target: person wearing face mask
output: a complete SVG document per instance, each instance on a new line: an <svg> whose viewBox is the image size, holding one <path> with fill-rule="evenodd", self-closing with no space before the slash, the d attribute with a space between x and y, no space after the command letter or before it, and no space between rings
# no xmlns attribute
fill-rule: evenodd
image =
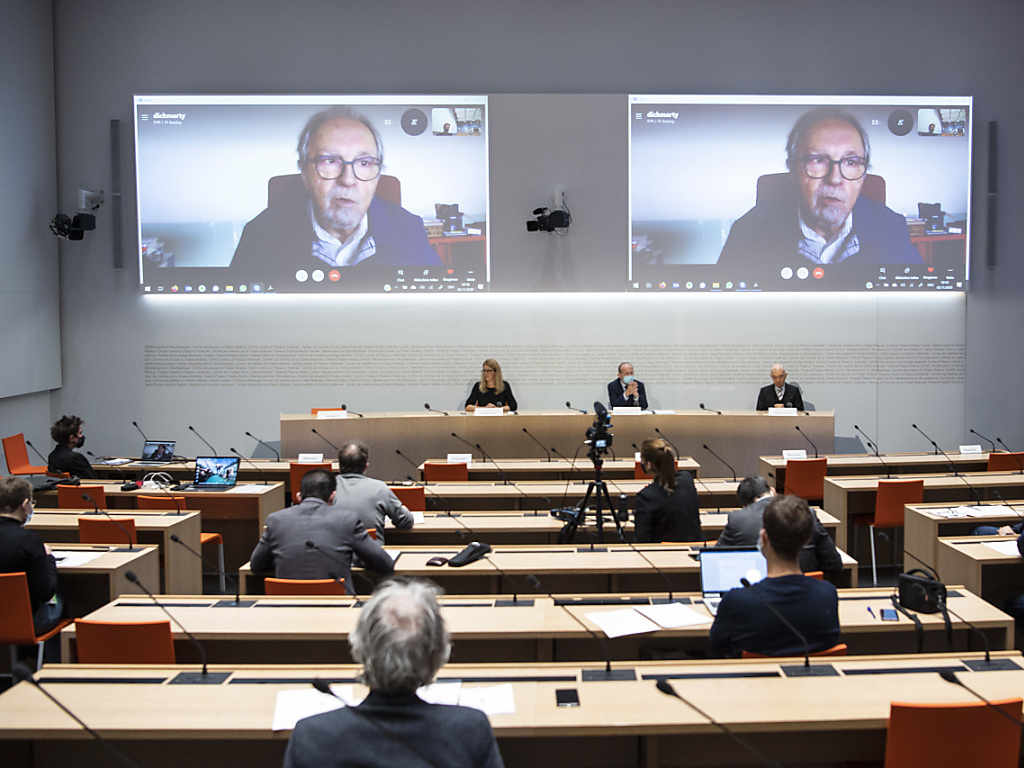
<svg viewBox="0 0 1024 768"><path fill-rule="evenodd" d="M57 445L48 456L48 470L53 474L66 473L84 479L96 479L97 477L86 457L74 450L83 446L85 442L85 438L82 427L83 419L73 415L63 415L51 428L51 437Z"/></svg>
<svg viewBox="0 0 1024 768"><path fill-rule="evenodd" d="M641 447L641 464L645 472L653 476L655 480L637 494L635 505L635 542L683 542L704 541L704 536L700 525L699 502L692 475L687 470L676 470L674 454L666 441L659 438L646 439Z"/></svg>
<svg viewBox="0 0 1024 768"><path fill-rule="evenodd" d="M57 596L58 578L56 563L49 546L44 543L37 534L24 528L33 514L33 495L31 483L23 477L9 476L0 478L0 573L11 573L24 572L27 578L36 634L43 634L56 626L64 611L63 601Z"/></svg>
<svg viewBox="0 0 1024 768"><path fill-rule="evenodd" d="M617 378L608 384L608 392L610 407L639 407L644 410L649 407L644 384L635 378L633 365L628 362L624 362L619 365Z"/></svg>

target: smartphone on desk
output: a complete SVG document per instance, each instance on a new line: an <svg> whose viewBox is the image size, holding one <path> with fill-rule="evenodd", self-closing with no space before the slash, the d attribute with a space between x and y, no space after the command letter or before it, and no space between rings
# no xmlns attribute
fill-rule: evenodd
<svg viewBox="0 0 1024 768"><path fill-rule="evenodd" d="M556 689L556 704L560 707L575 707L580 705L577 689Z"/></svg>

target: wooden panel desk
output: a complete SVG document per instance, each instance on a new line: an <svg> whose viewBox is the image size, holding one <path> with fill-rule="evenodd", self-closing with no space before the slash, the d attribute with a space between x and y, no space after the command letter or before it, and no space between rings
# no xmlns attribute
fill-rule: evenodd
<svg viewBox="0 0 1024 768"><path fill-rule="evenodd" d="M890 701L976 702L971 693L940 678L938 670L954 671L965 684L989 699L1016 697L1024 687L1024 672L1018 652L998 652L992 658L1007 661L1010 670L973 672L964 664L982 659L977 653L819 659L811 664L829 666L838 674L803 678L787 677L778 661L640 662L614 666L633 671L634 681L583 681L582 671L602 668L603 664L487 665L449 665L440 671L439 680L460 680L463 690L509 683L516 712L489 716L507 768L564 768L569 765L593 768L674 768L678 766L750 766L757 761L692 708L659 692L655 681L665 678L694 705L785 765L883 759ZM37 678L61 702L140 765L152 765L153 755L173 755L174 764L202 768L244 765L248 768L280 768L290 732L270 730L279 691L309 689L314 678L351 685L359 669L352 666L230 666L227 682L204 686L171 684L182 668L150 666L47 665ZM35 687L21 682L0 697L0 734L6 761L27 768L96 768L110 765L110 756ZM555 689L577 688L581 705L573 708L556 707ZM365 696L365 689L356 685L356 696Z"/></svg>
<svg viewBox="0 0 1024 768"><path fill-rule="evenodd" d="M1017 536L974 536L940 538L936 562L938 575L947 583L962 583L969 589L1000 608L1008 598L1024 591L1024 559L1017 553L1005 554L990 547L986 542L1015 542Z"/></svg>
<svg viewBox="0 0 1024 768"><path fill-rule="evenodd" d="M190 553L181 545L171 541L170 536L176 534L186 546L200 552L200 515L196 512L179 513L175 512L133 510L131 515L134 519L139 543L156 545L159 549L163 564L159 590L165 594L198 594L202 592L202 563L196 556ZM79 510L63 509L41 509L35 513L27 527L39 534L44 541L55 546L65 542L78 543L78 518L94 514L92 508Z"/></svg>
<svg viewBox="0 0 1024 768"><path fill-rule="evenodd" d="M505 478L514 481L534 480L559 481L570 479L593 478L595 468L585 454L574 461L560 458L544 459L498 459L492 462L478 459L471 462L468 467L469 479L496 481ZM607 479L634 479L635 459L609 459L603 462L602 472ZM677 459L677 468L689 471L696 476L700 476L700 464L690 457L684 456ZM425 480L422 462L418 467L420 480ZM441 457L429 460L443 463L447 458Z"/></svg>
<svg viewBox="0 0 1024 768"><path fill-rule="evenodd" d="M1024 475L1000 472L970 473L962 476L942 475L924 475L924 502L943 502L974 503L975 495L984 501L995 502L999 494L1006 499L1024 499ZM850 477L825 477L823 508L840 520L836 541L838 547L849 549L850 535L848 522L851 516L859 514L873 514L879 477L854 476Z"/></svg>
<svg viewBox="0 0 1024 768"><path fill-rule="evenodd" d="M485 596L443 596L439 602L453 641L452 662L602 661L608 653L615 660L637 660L646 651L706 651L711 618L698 593L674 594L674 599L708 618L705 624L608 639L606 648L581 627L581 623L597 634L603 631L585 615L650 605L651 599L668 597L664 593L656 595L557 596L558 607L549 596L521 595L515 600ZM352 663L347 642L361 612L350 597L264 597L245 607L234 607L231 600L199 597L162 597L161 604L201 642L211 663ZM851 654L915 652L916 642L914 623L902 616L896 623L879 620L880 610L891 606L891 588L841 590L839 608L842 637ZM950 587L949 608L986 633L991 649L1013 648L1013 618L959 587ZM967 650L979 643L971 628L954 617L954 647L947 648L944 622L940 614L921 614L927 651ZM146 621L163 619L167 616L147 598L121 597L87 616L100 621ZM175 631L177 663L199 663L199 653L183 632ZM78 660L73 625L62 632L62 660L66 663Z"/></svg>
<svg viewBox="0 0 1024 768"><path fill-rule="evenodd" d="M547 459L544 449L554 448L565 456L573 456L595 417L566 409L554 411L527 411L505 416L473 416L451 410L448 415L426 412L364 413L365 418L319 419L309 414L281 415L281 454L290 458L306 452L324 453L325 440L310 431L314 428L336 446L354 438L388 450L374 449L371 458L376 476L383 478L400 478L410 474L411 466L393 451L399 448L405 456L417 462L451 453L473 452L476 458L484 458L472 447L478 444L494 459L525 458ZM678 411L671 413L612 416L613 452L606 458L631 459L634 453L631 444L656 436L656 427L675 445L680 455L696 457L706 472L721 476L728 472L704 447L705 443L734 468L739 478L756 471L759 457L807 445L793 427L797 424L822 452L831 453L834 443L834 412L813 412L797 416L774 416L752 411ZM540 445L522 431L526 427ZM454 432L470 445L452 436Z"/></svg>
<svg viewBox="0 0 1024 768"><path fill-rule="evenodd" d="M940 537L967 537L973 529L980 525L988 525L996 527L1019 524L1024 518L1024 505L1020 504L1005 506L1000 503L980 506L968 502L966 506L943 504L909 505L905 506L905 553L915 562L907 564L907 568L922 564L936 568Z"/></svg>
<svg viewBox="0 0 1024 768"><path fill-rule="evenodd" d="M989 454L948 454L948 459L940 454L920 453L899 453L895 454L881 454L881 459L872 454L819 454L827 460L827 476L874 475L900 474L905 475L916 474L949 473L951 460L958 472L975 472L986 471ZM786 460L780 455L759 457L759 475L770 480L770 472L775 478L775 488L782 493L785 486L785 470ZM814 452L809 452L807 457L812 458Z"/></svg>
<svg viewBox="0 0 1024 768"><path fill-rule="evenodd" d="M463 547L386 547L392 555L401 552L395 567L395 575L429 578L450 594L498 594L512 591L511 578L524 595L527 588L527 577L533 575L540 579L542 590L557 594L568 593L662 592L667 589L665 578L669 579L672 590L695 591L700 590L698 549L680 544L641 544L631 548L627 544L588 545L503 546L492 551L487 557L459 568L430 566L426 563L435 556L453 558ZM857 586L857 562L840 550L844 568L836 586ZM262 592L262 580L253 575L247 562L240 570L241 586L243 594L258 594ZM370 591L367 580L375 584L381 579L375 574L356 567L353 574L360 595ZM660 570L661 575L645 560L644 555Z"/></svg>
<svg viewBox="0 0 1024 768"><path fill-rule="evenodd" d="M125 547L110 547L99 545L62 544L53 548L69 616L80 617L108 603L119 595L127 593L142 593L138 586L128 581L125 575L128 571L133 571L141 582L153 593L159 593L159 556L157 547L137 545L131 552ZM73 564L70 559L77 553L99 553L87 563Z"/></svg>

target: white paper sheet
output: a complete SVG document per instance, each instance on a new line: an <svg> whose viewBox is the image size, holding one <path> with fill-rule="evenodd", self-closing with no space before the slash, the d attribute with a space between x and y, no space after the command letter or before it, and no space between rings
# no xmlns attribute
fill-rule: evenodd
<svg viewBox="0 0 1024 768"><path fill-rule="evenodd" d="M637 611L664 628L676 628L688 626L694 626L713 623L714 618L704 613L699 612L690 607L677 602L671 603L636 607Z"/></svg>
<svg viewBox="0 0 1024 768"><path fill-rule="evenodd" d="M660 626L631 608L586 613L585 618L598 625L606 635L611 638L657 631Z"/></svg>
<svg viewBox="0 0 1024 768"><path fill-rule="evenodd" d="M1001 541L984 541L985 545L1003 555L1009 556L1020 557L1016 539L1008 539Z"/></svg>
<svg viewBox="0 0 1024 768"><path fill-rule="evenodd" d="M459 705L475 708L482 711L487 715L514 714L516 710L513 689L511 682L493 686L462 687L459 698Z"/></svg>
<svg viewBox="0 0 1024 768"><path fill-rule="evenodd" d="M334 697L320 692L310 687L309 688L279 691L277 695L271 729L275 731L293 729L298 720L343 707L343 703ZM333 691L350 703L353 689L352 685L342 686L338 685L330 687Z"/></svg>
<svg viewBox="0 0 1024 768"><path fill-rule="evenodd" d="M105 552L92 550L86 551L69 551L53 550L53 555L55 558L58 568L62 568L80 567L100 557Z"/></svg>
<svg viewBox="0 0 1024 768"><path fill-rule="evenodd" d="M461 681L454 681L436 682L430 685L422 687L417 690L417 695L424 701L429 703L454 705L458 704L462 686Z"/></svg>

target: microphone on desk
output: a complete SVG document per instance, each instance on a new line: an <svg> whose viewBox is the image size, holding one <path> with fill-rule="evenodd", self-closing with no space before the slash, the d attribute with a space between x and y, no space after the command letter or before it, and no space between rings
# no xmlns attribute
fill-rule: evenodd
<svg viewBox="0 0 1024 768"><path fill-rule="evenodd" d="M279 463L281 460L281 455L279 451L275 449L270 445L254 435L251 432L247 431L243 434L257 441L257 443L266 447L276 455L276 459Z"/></svg>
<svg viewBox="0 0 1024 768"><path fill-rule="evenodd" d="M311 432L319 437L334 449L336 453L340 453L340 449L338 447L315 428L311 428Z"/></svg>
<svg viewBox="0 0 1024 768"><path fill-rule="evenodd" d="M957 676L955 671L950 669L940 669L939 674L942 679L953 684L960 686L991 708L1007 719L1019 728L1022 727L1022 723L1009 713L1001 708L972 688L963 683Z"/></svg>
<svg viewBox="0 0 1024 768"><path fill-rule="evenodd" d="M925 438L933 447L935 455L938 455L939 451L938 444L922 431L916 424L911 424L912 428L922 434Z"/></svg>
<svg viewBox="0 0 1024 768"><path fill-rule="evenodd" d="M451 436L455 438L464 444L472 449L475 448L473 444L464 439L454 432L450 432ZM479 446L476 447L479 448Z"/></svg>
<svg viewBox="0 0 1024 768"><path fill-rule="evenodd" d="M415 485L423 488L425 492L429 492L431 495L440 500L444 507L446 516L450 517L456 520L460 525L471 533L473 532L454 516L446 498L435 492L433 489L429 488L427 483L415 479L411 476L406 475L406 479ZM463 533L459 532L460 540L464 537Z"/></svg>
<svg viewBox="0 0 1024 768"><path fill-rule="evenodd" d="M662 677L657 679L656 684L657 689L667 695L677 698L713 725L718 728L737 744L758 758L767 765L782 768L782 765L772 758L766 755L738 735L726 725L717 721L709 714L679 694L667 679Z"/></svg>
<svg viewBox="0 0 1024 768"><path fill-rule="evenodd" d="M947 460L950 469L954 477L958 478L970 489L973 500L980 504L981 500L980 494L973 484L963 475L957 469L955 463L947 453L939 447L937 443L926 435L915 423L911 426L929 440L935 449L936 455L940 454Z"/></svg>
<svg viewBox="0 0 1024 768"><path fill-rule="evenodd" d="M122 469L115 464L107 465L117 472L122 482L121 491L127 491L136 490L141 487L141 482L132 481L128 480L126 475ZM84 452L93 459L97 463L102 463L104 460L98 457L89 450ZM27 440L25 443L31 447Z"/></svg>
<svg viewBox="0 0 1024 768"><path fill-rule="evenodd" d="M127 768L139 768L138 764L129 758L115 746L90 727L74 713L40 684L26 666L20 663L14 663L11 668L12 675L18 682L27 682L32 685L87 732L98 744L121 764Z"/></svg>
<svg viewBox="0 0 1024 768"><path fill-rule="evenodd" d="M719 410L706 408L704 403L702 401L699 405L700 410L712 412L718 415L722 415L722 411Z"/></svg>
<svg viewBox="0 0 1024 768"><path fill-rule="evenodd" d="M799 641L804 648L804 662L802 666L782 665L782 670L787 676L796 677L831 676L836 674L834 667L830 664L810 665L810 646L805 636L758 592L747 578L743 577L739 580L743 587L750 591Z"/></svg>
<svg viewBox="0 0 1024 768"><path fill-rule="evenodd" d="M342 410L352 414L360 418L364 418L364 414L358 412L352 411L347 408L347 405L343 403L342 406Z"/></svg>
<svg viewBox="0 0 1024 768"><path fill-rule="evenodd" d="M131 536L127 529L123 526L112 516L105 510L101 510L93 497L89 493L84 493L80 495L85 500L89 501L93 505L94 509L93 514L103 514L125 535L128 545L129 551L134 551L133 541Z"/></svg>
<svg viewBox="0 0 1024 768"><path fill-rule="evenodd" d="M623 542L661 577L664 581L668 589L668 598L651 598L653 604L664 604L674 602L674 593L671 581L667 574L652 561L633 543L629 541L627 537L623 537ZM621 495L620 500L620 510L623 501L627 501L627 497Z"/></svg>
<svg viewBox="0 0 1024 768"><path fill-rule="evenodd" d="M140 434L143 438L145 442L149 442L148 438L136 421L132 421L132 424Z"/></svg>
<svg viewBox="0 0 1024 768"><path fill-rule="evenodd" d="M729 469L732 475L732 479L735 483L737 480L737 476L734 468L706 444L702 444L703 448L710 453Z"/></svg>
<svg viewBox="0 0 1024 768"><path fill-rule="evenodd" d="M418 472L420 471L420 467L414 462L403 454L399 449L395 449L395 453L399 456L414 468ZM424 487L427 483L423 483ZM411 477L407 479L412 479Z"/></svg>
<svg viewBox="0 0 1024 768"><path fill-rule="evenodd" d="M501 593L501 584L500 580L502 577L508 580L513 585L513 597L511 601L495 599L495 607L514 607L519 605L528 606L534 605L535 600L529 599L525 599L520 602L518 596L518 586L515 580L488 556L493 553L493 550L482 558L490 564L499 574L499 587L498 592Z"/></svg>
<svg viewBox="0 0 1024 768"><path fill-rule="evenodd" d="M229 447L230 452L249 464L254 467L259 474L262 480L264 485L267 485L269 482L264 471L250 459L244 456L233 447Z"/></svg>
<svg viewBox="0 0 1024 768"><path fill-rule="evenodd" d="M677 459L681 455L676 445L663 434L658 427L655 427L654 430L659 436L667 442L675 453Z"/></svg>
<svg viewBox="0 0 1024 768"><path fill-rule="evenodd" d="M1000 445L1008 452L1012 453L1013 451L1002 441L1000 437L997 436L996 441L999 445Z"/></svg>
<svg viewBox="0 0 1024 768"><path fill-rule="evenodd" d="M809 443L810 443L814 451L815 458L819 457L818 451L815 444L810 439L801 429L799 425L794 425L794 427L802 436Z"/></svg>
<svg viewBox="0 0 1024 768"><path fill-rule="evenodd" d="M424 408L428 411L436 413L439 413L448 417L449 413L448 412L431 408L430 403L424 403Z"/></svg>
<svg viewBox="0 0 1024 768"><path fill-rule="evenodd" d="M580 443L577 448L573 458L569 459L552 447L551 451L564 460L570 462L570 471L567 476L562 502L562 507L564 510L567 500L568 491L571 485L573 472L579 471L576 465L576 461L578 457L579 452L582 447L583 443Z"/></svg>
<svg viewBox="0 0 1024 768"><path fill-rule="evenodd" d="M25 442L26 445L33 450L33 451L45 465L49 465L48 459L43 456L35 447L30 441L26 439Z"/></svg>
<svg viewBox="0 0 1024 768"><path fill-rule="evenodd" d="M694 475L693 480L701 485L701 486L708 495L715 503L717 513L722 514L721 506L718 498L703 481L696 475Z"/></svg>
<svg viewBox="0 0 1024 768"><path fill-rule="evenodd" d="M973 428L968 431L989 443L992 447L991 451L996 452L996 445L992 440L977 432Z"/></svg>
<svg viewBox="0 0 1024 768"><path fill-rule="evenodd" d="M192 431L207 446L211 451L214 456L220 455L214 447L196 430L194 428L192 425L188 425L188 430Z"/></svg>
<svg viewBox="0 0 1024 768"><path fill-rule="evenodd" d="M207 667L207 656L203 644L171 614L168 610L138 578L134 571L125 571L125 578L140 588L152 601L174 624L178 626L181 630L195 646L200 654L202 669L199 676L184 673L176 678L183 683L221 684L229 675L228 671L209 675Z"/></svg>
<svg viewBox="0 0 1024 768"><path fill-rule="evenodd" d="M560 608L575 622L600 643L603 649L605 658L605 666L603 670L582 670L582 678L583 682L596 681L632 681L636 679L635 670L631 668L621 669L612 669L611 660L611 650L605 638L595 632L589 627L570 610L563 601L557 600L552 593L543 588L539 579L535 575L531 574L526 577L527 582L532 586L534 590L538 590L550 598L555 606Z"/></svg>
<svg viewBox="0 0 1024 768"><path fill-rule="evenodd" d="M327 557L348 571L349 575L349 579L345 583L346 591L351 593L356 599L354 607L361 606L352 576L351 567L351 563L347 564L333 553L317 545L312 540L308 540L304 543L308 550L315 551ZM327 576L337 582L343 581L337 573L329 571Z"/></svg>
<svg viewBox="0 0 1024 768"><path fill-rule="evenodd" d="M522 431L536 443L546 452L547 456L547 461L552 461L551 452L535 437L529 432L527 428L523 427Z"/></svg>
<svg viewBox="0 0 1024 768"><path fill-rule="evenodd" d="M871 440L866 433L865 433L855 423L854 429L864 437L868 446L886 471L886 477L891 478L891 472L890 468L882 458L875 444Z"/></svg>
<svg viewBox="0 0 1024 768"><path fill-rule="evenodd" d="M399 743L425 763L433 768L441 768L438 763L428 757L407 740L381 723L377 718L370 715L357 707L350 706L346 701L332 690L329 683L321 678L314 678L312 682L313 687L321 693L335 698L342 703L344 707L355 714L360 718L371 724L390 741Z"/></svg>
<svg viewBox="0 0 1024 768"><path fill-rule="evenodd" d="M475 444L475 446L481 453L485 459L491 463L495 467L499 474L504 485L508 485L509 483L507 476L494 459L489 456L479 443Z"/></svg>
<svg viewBox="0 0 1024 768"><path fill-rule="evenodd" d="M213 607L224 607L228 605L235 607L249 607L255 603L255 600L241 600L240 595L240 581L237 574L225 572L225 576L233 580L235 584L235 593L233 601L218 601ZM176 534L170 534L170 540L180 545L191 554L199 559L201 563L212 570L203 573L204 576L208 573L213 574L220 575L220 567L215 567L198 551L194 549L187 544Z"/></svg>
<svg viewBox="0 0 1024 768"><path fill-rule="evenodd" d="M570 401L567 400L565 404L567 408L574 410L583 414L587 414L589 412L585 409L582 409L572 406Z"/></svg>

